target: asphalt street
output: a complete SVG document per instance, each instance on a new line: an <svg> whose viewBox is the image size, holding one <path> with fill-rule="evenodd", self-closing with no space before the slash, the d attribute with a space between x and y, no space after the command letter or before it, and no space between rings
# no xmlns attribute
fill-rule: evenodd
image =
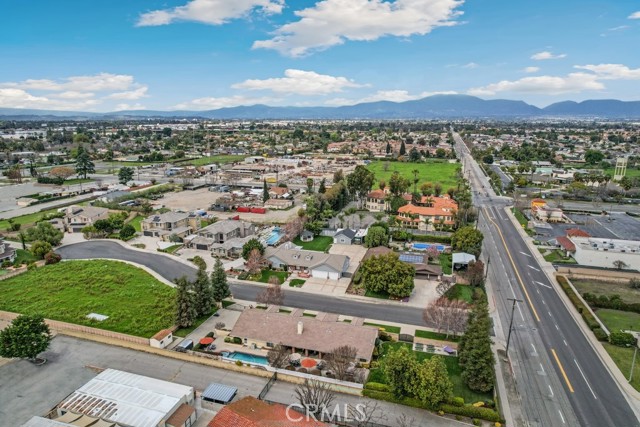
<svg viewBox="0 0 640 427"><path fill-rule="evenodd" d="M421 309L409 306L400 308L396 305L368 303L346 297L335 297L297 291L285 291L284 305L294 307L346 315L414 325L424 325ZM169 256L128 249L115 242L101 241L89 241L61 247L56 250L64 259L79 259L102 258L121 260L137 263L147 267L170 280L186 275L191 278L195 278L196 269L173 259ZM264 290L264 286L233 282L229 280L230 288L234 298L250 301L255 301L257 294Z"/></svg>
<svg viewBox="0 0 640 427"><path fill-rule="evenodd" d="M515 298L521 300L514 312L514 325L510 353L510 357L523 404L523 410L529 425L540 426L576 425L589 426L639 426L638 419L612 377L588 341L517 230L502 208L507 205L489 192L489 196L476 196L475 203L483 212L478 227L486 234L485 251L489 259L489 282L495 293L501 329L507 334L513 303L506 298ZM477 190L486 184L486 179L470 156L465 155L465 167L470 170L472 187ZM459 145L457 150L467 150Z"/></svg>

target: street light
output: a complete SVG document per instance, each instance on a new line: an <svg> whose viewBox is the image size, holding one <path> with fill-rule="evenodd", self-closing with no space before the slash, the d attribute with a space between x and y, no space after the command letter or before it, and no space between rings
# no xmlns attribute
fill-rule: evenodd
<svg viewBox="0 0 640 427"><path fill-rule="evenodd" d="M512 330L512 326L513 322L514 314L516 303L520 302L524 301L523 300L512 298L506 298L513 303L512 306L511 317L509 326L508 339L507 337L506 352L506 353L508 357L508 352Z"/></svg>
<svg viewBox="0 0 640 427"><path fill-rule="evenodd" d="M640 344L640 343L637 339L634 351L630 373L629 377L628 382L631 383L633 376L634 369L635 365L638 348Z"/></svg>

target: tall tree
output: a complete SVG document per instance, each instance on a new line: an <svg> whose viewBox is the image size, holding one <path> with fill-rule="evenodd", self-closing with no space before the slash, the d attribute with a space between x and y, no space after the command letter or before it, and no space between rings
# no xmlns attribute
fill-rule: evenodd
<svg viewBox="0 0 640 427"><path fill-rule="evenodd" d="M343 180L344 180L344 173L342 169L338 169L335 173L334 171L333 179L333 183L335 184Z"/></svg>
<svg viewBox="0 0 640 427"><path fill-rule="evenodd" d="M477 301L469 318L465 334L461 338L458 349L459 357L459 363L462 368L462 372L461 376L466 385L474 391L487 392L493 389L494 385L494 357L491 349L490 326L490 320L486 300Z"/></svg>
<svg viewBox="0 0 640 427"><path fill-rule="evenodd" d="M452 247L454 251L460 251L469 253L478 257L480 254L483 238L484 237L481 231L477 230L472 226L466 226L458 229L452 236Z"/></svg>
<svg viewBox="0 0 640 427"><path fill-rule="evenodd" d="M76 163L75 167L76 173L86 179L88 174L95 173L95 166L86 150L81 146L78 149L78 154L76 158Z"/></svg>
<svg viewBox="0 0 640 427"><path fill-rule="evenodd" d="M64 180L68 179L71 176L75 173L74 169L70 167L64 166L59 166L51 169L48 174L50 176L61 178Z"/></svg>
<svg viewBox="0 0 640 427"><path fill-rule="evenodd" d="M406 297L410 295L414 287L414 281L415 269L412 265L400 261L397 254L393 253L384 255L374 256L364 261L361 265L362 280L365 284L367 290L375 292L385 292L393 296L400 297Z"/></svg>
<svg viewBox="0 0 640 427"><path fill-rule="evenodd" d="M204 316L210 314L214 303L214 297L211 282L206 271L206 264L205 268L199 267L196 278L193 284L193 289L195 296L195 306L197 317Z"/></svg>
<svg viewBox="0 0 640 427"><path fill-rule="evenodd" d="M251 239L243 245L242 253L242 257L246 260L248 260L251 253L253 249L257 249L260 253L260 254L264 256L265 248L259 240L255 238L254 238L252 239Z"/></svg>
<svg viewBox="0 0 640 427"><path fill-rule="evenodd" d="M402 140L400 148L399 153L400 156L404 156L406 153L406 148L404 140L403 142Z"/></svg>
<svg viewBox="0 0 640 427"><path fill-rule="evenodd" d="M280 284L269 284L267 288L263 291L258 294L256 298L256 302L267 305L282 305L284 298L284 292Z"/></svg>
<svg viewBox="0 0 640 427"><path fill-rule="evenodd" d="M50 330L43 317L38 315L20 315L12 321L10 325L0 332L0 357L9 358L23 358L35 361L38 355L47 349L51 340Z"/></svg>
<svg viewBox="0 0 640 427"><path fill-rule="evenodd" d="M408 346L403 345L398 349L386 355L384 363L384 373L388 384L392 393L398 398L410 396L414 394L416 380L418 369L418 364L415 356Z"/></svg>
<svg viewBox="0 0 640 427"><path fill-rule="evenodd" d="M386 229L381 226L370 226L365 237L365 247L370 248L380 246L387 246L389 241L389 237Z"/></svg>
<svg viewBox="0 0 640 427"><path fill-rule="evenodd" d="M326 193L326 183L325 185L326 180L324 177L319 184L318 193L322 194Z"/></svg>
<svg viewBox="0 0 640 427"><path fill-rule="evenodd" d="M211 274L211 281L212 293L213 299L216 303L221 304L222 300L232 295L231 294L227 281L227 277L222 263L220 258L216 258L213 270Z"/></svg>
<svg viewBox="0 0 640 427"><path fill-rule="evenodd" d="M183 276L175 280L176 286L176 291L175 313L176 323L179 328L187 328L192 326L197 316L197 312L195 307L194 294L192 291L192 283L184 276Z"/></svg>
<svg viewBox="0 0 640 427"><path fill-rule="evenodd" d="M275 368L285 368L289 363L289 357L291 353L287 347L279 343L267 352L267 359L270 365Z"/></svg>
<svg viewBox="0 0 640 427"><path fill-rule="evenodd" d="M254 247L251 251L247 260L245 264L247 272L253 275L259 273L265 265L265 262L264 258L258 249Z"/></svg>
<svg viewBox="0 0 640 427"><path fill-rule="evenodd" d="M35 227L32 227L26 230L26 240L30 242L37 241L43 241L47 242L54 247L59 245L63 237L63 233L59 230L53 227L53 225L45 221L43 221L38 223Z"/></svg>
<svg viewBox="0 0 640 427"><path fill-rule="evenodd" d="M335 398L335 393L330 384L325 382L306 378L303 383L296 386L294 392L299 403L305 410L305 412L316 417L315 419L320 419L322 413L332 413L332 405Z"/></svg>
<svg viewBox="0 0 640 427"><path fill-rule="evenodd" d="M345 380L354 374L354 368L357 357L357 350L354 346L344 345L333 349L325 358L328 367L338 380Z"/></svg>
<svg viewBox="0 0 640 427"><path fill-rule="evenodd" d="M263 193L262 197L263 199L263 203L267 201L270 197L267 184L266 181L266 179L264 179L263 182Z"/></svg>
<svg viewBox="0 0 640 427"><path fill-rule="evenodd" d="M306 181L307 188L307 192L308 194L312 194L313 192L314 182L313 178L307 178Z"/></svg>
<svg viewBox="0 0 640 427"><path fill-rule="evenodd" d="M414 393L418 399L432 408L437 408L439 404L447 401L451 398L453 390L453 385L450 379L442 356L435 356L429 359L425 359L418 367Z"/></svg>
<svg viewBox="0 0 640 427"><path fill-rule="evenodd" d="M356 198L361 202L371 190L374 183L375 177L374 173L362 165L358 165L352 173L347 176L347 187L351 196Z"/></svg>
<svg viewBox="0 0 640 427"><path fill-rule="evenodd" d="M125 185L130 181L132 180L134 175L134 171L133 168L127 167L123 167L119 170L118 177L119 183Z"/></svg>

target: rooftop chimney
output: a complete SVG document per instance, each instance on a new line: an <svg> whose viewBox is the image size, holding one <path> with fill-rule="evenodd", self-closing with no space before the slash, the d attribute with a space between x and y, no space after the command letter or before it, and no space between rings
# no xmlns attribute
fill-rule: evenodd
<svg viewBox="0 0 640 427"><path fill-rule="evenodd" d="M301 335L303 332L303 322L301 321L299 321L297 325L297 331L298 335Z"/></svg>

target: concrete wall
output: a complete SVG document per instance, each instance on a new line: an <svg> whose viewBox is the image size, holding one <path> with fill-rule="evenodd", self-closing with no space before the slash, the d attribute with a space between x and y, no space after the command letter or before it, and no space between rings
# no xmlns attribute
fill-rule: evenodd
<svg viewBox="0 0 640 427"><path fill-rule="evenodd" d="M564 274L572 278L591 278L606 281L627 281L630 279L635 278L640 279L640 272L636 271L622 270L605 270L598 268L591 268L587 266L563 266L557 265L557 272L560 274Z"/></svg>

